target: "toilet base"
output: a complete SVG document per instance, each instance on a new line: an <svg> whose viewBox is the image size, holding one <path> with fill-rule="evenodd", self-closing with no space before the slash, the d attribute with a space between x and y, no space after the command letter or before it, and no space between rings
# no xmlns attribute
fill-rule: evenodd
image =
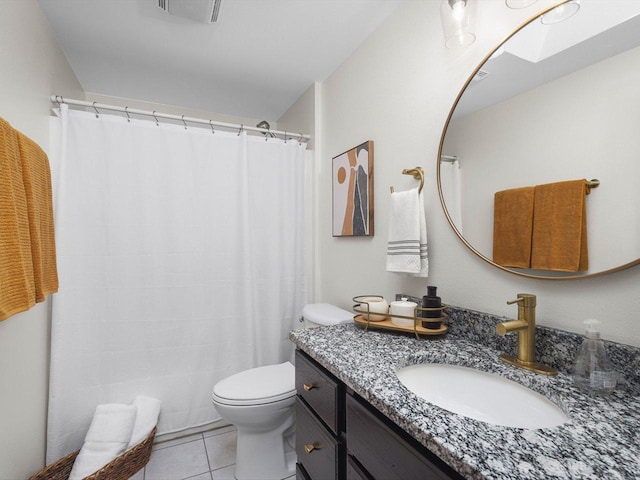
<svg viewBox="0 0 640 480"><path fill-rule="evenodd" d="M213 388L212 401L218 413L237 428L237 438L235 476L236 480L281 480L295 475L295 406L296 398L294 366L289 361L282 364L260 367L235 374L217 383Z"/></svg>
<svg viewBox="0 0 640 480"><path fill-rule="evenodd" d="M258 432L254 430L245 430L240 427L238 429L235 474L236 480L281 480L295 475L295 467L297 459L295 451L295 418L292 413L289 421L283 423L278 432ZM274 433L276 438L283 441L274 441Z"/></svg>

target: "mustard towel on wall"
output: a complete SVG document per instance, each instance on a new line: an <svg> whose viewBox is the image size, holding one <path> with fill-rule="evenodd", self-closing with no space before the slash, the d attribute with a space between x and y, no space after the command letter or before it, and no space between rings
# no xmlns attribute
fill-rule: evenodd
<svg viewBox="0 0 640 480"><path fill-rule="evenodd" d="M27 205L35 286L35 296L36 302L42 302L48 294L55 293L58 289L52 198L51 176L48 159L43 150L33 141L18 131L18 137Z"/></svg>
<svg viewBox="0 0 640 480"><path fill-rule="evenodd" d="M531 257L531 248L533 221L534 197L535 187L525 187L496 192L494 196L494 221L493 244L493 262L506 267L529 268Z"/></svg>
<svg viewBox="0 0 640 480"><path fill-rule="evenodd" d="M57 274L55 262L55 246L53 236L53 221L50 174L47 157L37 145L12 128L9 123L0 118L0 320L4 320L12 315L29 309L37 302L43 301L46 294L57 291Z"/></svg>
<svg viewBox="0 0 640 480"><path fill-rule="evenodd" d="M590 192L586 180L580 179L495 192L494 206L493 262L506 267L527 268L552 271L573 272L588 270L588 252L585 195Z"/></svg>
<svg viewBox="0 0 640 480"><path fill-rule="evenodd" d="M548 270L572 272L588 270L588 253L586 215L586 201L585 196L587 192L586 180L582 179L541 185L537 185L535 193L531 264L531 268Z"/></svg>

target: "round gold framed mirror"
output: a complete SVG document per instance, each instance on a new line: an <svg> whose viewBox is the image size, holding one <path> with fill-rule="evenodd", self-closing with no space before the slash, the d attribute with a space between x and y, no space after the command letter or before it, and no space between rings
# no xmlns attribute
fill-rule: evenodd
<svg viewBox="0 0 640 480"><path fill-rule="evenodd" d="M582 0L578 13L561 23L547 24L540 21L553 7L543 11L517 29L490 53L474 71L453 104L441 137L437 168L438 191L444 212L455 233L468 248L486 262L505 271L526 277L557 280L582 279L615 272L640 264L640 136L637 132L640 110L640 2ZM598 179L601 185L585 197L586 211L585 243L588 247L588 268L573 272L508 266L494 262L494 197L497 192L552 184L576 179Z"/></svg>

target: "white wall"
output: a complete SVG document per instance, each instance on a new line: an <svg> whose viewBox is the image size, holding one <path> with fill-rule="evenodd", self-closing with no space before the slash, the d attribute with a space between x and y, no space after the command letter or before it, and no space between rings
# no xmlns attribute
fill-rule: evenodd
<svg viewBox="0 0 640 480"><path fill-rule="evenodd" d="M319 132L316 131L317 125L316 119L317 105L319 101L320 89L320 83L313 83L301 96L277 121L278 129L296 134L302 133L305 134L311 134L311 138L307 146L309 150L315 150Z"/></svg>
<svg viewBox="0 0 640 480"><path fill-rule="evenodd" d="M48 301L37 305L29 311L18 314L0 323L0 480L26 478L44 466L48 379L49 337L50 326ZM46 151L49 143L49 95L58 94L83 98L84 94L52 34L35 0L3 0L0 11L0 116L34 140Z"/></svg>
<svg viewBox="0 0 640 480"><path fill-rule="evenodd" d="M585 318L599 318L603 323L603 337L615 341L640 346L640 324L636 313L640 308L640 269L636 268L607 276L577 281L547 281L522 278L491 267L468 250L455 235L448 224L439 203L435 176L439 142L445 121L455 98L469 76L489 51L525 20L553 1L541 1L526 9L510 11L501 0L478 2L477 42L463 50L448 50L444 48L437 1L406 2L322 85L321 99L322 138L318 192L319 213L317 238L320 282L318 299L350 309L354 295L378 293L390 298L398 291L423 296L427 284L437 285L444 302L499 315L515 316L516 308L505 304L521 291L538 295L537 317L540 324L580 332ZM376 234L374 238L332 238L331 233L331 157L366 140L375 141L375 212ZM414 179L401 175L402 168L425 167L425 199L429 240L430 276L428 280L405 277L385 271L385 258L390 185L402 189L415 186Z"/></svg>

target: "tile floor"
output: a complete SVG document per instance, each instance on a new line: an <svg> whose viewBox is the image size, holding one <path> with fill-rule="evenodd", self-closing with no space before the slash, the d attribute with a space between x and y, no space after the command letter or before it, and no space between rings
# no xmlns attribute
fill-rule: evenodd
<svg viewBox="0 0 640 480"><path fill-rule="evenodd" d="M235 427L229 426L154 444L150 459L145 468L130 479L132 480L234 480L234 473L237 432ZM289 480L296 479L294 474Z"/></svg>

